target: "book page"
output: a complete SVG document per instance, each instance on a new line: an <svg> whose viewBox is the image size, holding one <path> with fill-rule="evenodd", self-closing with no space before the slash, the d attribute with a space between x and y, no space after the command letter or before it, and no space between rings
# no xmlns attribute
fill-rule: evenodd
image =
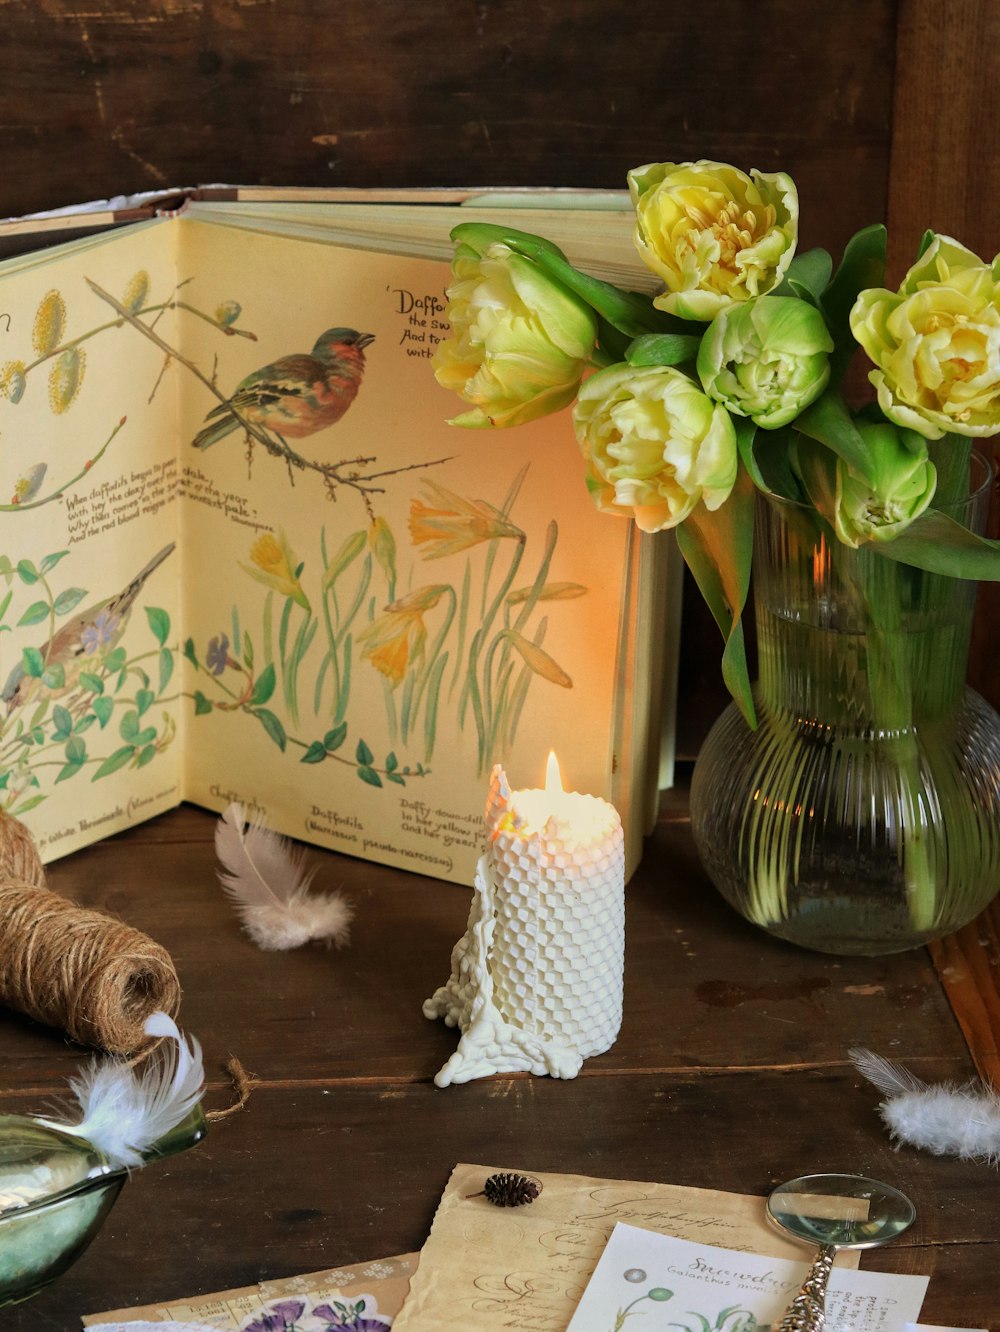
<svg viewBox="0 0 1000 1332"><path fill-rule="evenodd" d="M0 509L3 513L0 571L0 807L25 821L46 861L175 805L179 799L179 517L176 446L176 375L147 329L175 344L186 313L179 309L171 227L154 223L107 242L64 246L0 268Z"/></svg>
<svg viewBox="0 0 1000 1332"><path fill-rule="evenodd" d="M472 882L490 766L502 759L513 786L541 786L549 749L555 749L567 789L609 796L615 754L616 664L630 525L594 511L568 413L507 431L466 430L446 424L463 406L434 381L430 358L445 332L447 265L245 232L183 219L180 270L189 278L188 298L202 309L229 311L242 334L221 344L209 323L185 325L179 443L184 491L186 798L219 810L235 799L285 833L340 851L457 882ZM314 344L331 328L366 336L350 353L358 370L339 405L315 374ZM262 424L251 433L228 409L231 398Z"/></svg>

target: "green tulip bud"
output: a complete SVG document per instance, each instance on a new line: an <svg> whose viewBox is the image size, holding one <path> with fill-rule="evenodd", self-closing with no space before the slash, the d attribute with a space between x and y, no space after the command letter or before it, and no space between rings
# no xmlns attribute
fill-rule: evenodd
<svg viewBox="0 0 1000 1332"><path fill-rule="evenodd" d="M727 499L737 478L738 458L735 431L727 411L705 395L691 378L672 366L635 367L622 362L600 371L583 382L574 412L574 426L586 463L588 489L598 509L633 517L640 530L654 532L682 523L699 502L714 511Z"/></svg>
<svg viewBox="0 0 1000 1332"><path fill-rule="evenodd" d="M535 261L516 253L495 238L496 228L467 223L453 232L458 242L453 261L448 313L453 335L440 344L432 362L437 380L472 406L472 410L453 419L452 424L477 427L504 427L518 425L562 409L574 399L596 342L596 316L587 304L543 272Z"/></svg>
<svg viewBox="0 0 1000 1332"><path fill-rule="evenodd" d="M834 345L819 310L806 301L792 297L763 296L720 311L705 332L698 352L697 371L706 393L733 412L749 418L765 430L785 426L821 394L829 379L828 355Z"/></svg>
<svg viewBox="0 0 1000 1332"><path fill-rule="evenodd" d="M865 542L892 540L929 506L936 489L936 471L928 456L926 440L917 432L886 423L870 423L859 421L857 427L869 451L872 483L859 480L839 458L836 465L835 526L838 539L855 548Z"/></svg>

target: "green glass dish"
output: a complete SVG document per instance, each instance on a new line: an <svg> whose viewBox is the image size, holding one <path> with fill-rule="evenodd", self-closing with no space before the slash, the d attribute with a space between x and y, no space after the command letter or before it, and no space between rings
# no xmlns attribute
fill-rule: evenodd
<svg viewBox="0 0 1000 1332"><path fill-rule="evenodd" d="M100 1229L130 1172L113 1164L91 1143L66 1131L28 1117L0 1115L0 1308L28 1299L66 1271L84 1251ZM206 1124L200 1105L143 1154L143 1164L167 1157L193 1146L205 1136Z"/></svg>

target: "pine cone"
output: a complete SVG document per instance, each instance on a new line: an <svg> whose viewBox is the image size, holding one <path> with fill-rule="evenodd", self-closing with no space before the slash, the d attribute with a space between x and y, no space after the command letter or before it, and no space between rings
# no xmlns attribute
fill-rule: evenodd
<svg viewBox="0 0 1000 1332"><path fill-rule="evenodd" d="M483 1191L488 1201L497 1206L514 1207L529 1204L537 1198L540 1192L540 1186L537 1181L515 1173L500 1173L491 1176L486 1180Z"/></svg>

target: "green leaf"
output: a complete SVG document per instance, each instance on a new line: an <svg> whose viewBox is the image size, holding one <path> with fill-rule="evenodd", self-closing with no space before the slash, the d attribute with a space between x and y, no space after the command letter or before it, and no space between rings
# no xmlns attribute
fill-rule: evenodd
<svg viewBox="0 0 1000 1332"><path fill-rule="evenodd" d="M157 752L155 744L149 742L141 751L138 756L136 764L136 768L141 768L151 761L155 756Z"/></svg>
<svg viewBox="0 0 1000 1332"><path fill-rule="evenodd" d="M327 756L327 751L325 745L319 741L314 741L310 745L300 761L303 763L314 764L324 761Z"/></svg>
<svg viewBox="0 0 1000 1332"><path fill-rule="evenodd" d="M872 543L879 555L928 571L957 578L979 581L1000 581L1000 541L978 536L944 513L930 508L915 518L901 534L891 541Z"/></svg>
<svg viewBox="0 0 1000 1332"><path fill-rule="evenodd" d="M327 753L332 753L339 749L346 738L348 731L348 726L346 722L341 722L340 724L329 731L324 737L323 744Z"/></svg>
<svg viewBox="0 0 1000 1332"><path fill-rule="evenodd" d="M42 681L48 689L57 690L62 689L66 683L65 668L61 662L53 662L44 669L42 676Z"/></svg>
<svg viewBox="0 0 1000 1332"><path fill-rule="evenodd" d="M832 257L826 250L818 247L796 255L786 273L785 280L795 294L815 305L830 282L832 267Z"/></svg>
<svg viewBox="0 0 1000 1332"><path fill-rule="evenodd" d="M82 688L87 691L99 695L104 693L104 683L101 677L94 673L90 672L81 672L79 678L79 682Z"/></svg>
<svg viewBox="0 0 1000 1332"><path fill-rule="evenodd" d="M185 641L183 649L183 654L195 668L198 668L199 664L193 638L189 637Z"/></svg>
<svg viewBox="0 0 1000 1332"><path fill-rule="evenodd" d="M105 668L109 674L121 671L125 666L127 659L127 655L126 650L122 645L110 652L104 660Z"/></svg>
<svg viewBox="0 0 1000 1332"><path fill-rule="evenodd" d="M28 607L17 622L19 626L30 626L41 622L49 618L50 608L46 601L37 601Z"/></svg>
<svg viewBox="0 0 1000 1332"><path fill-rule="evenodd" d="M6 594L0 602L0 621L4 618L8 609L13 596L13 589L9 589ZM9 629L9 626L4 627Z"/></svg>
<svg viewBox="0 0 1000 1332"><path fill-rule="evenodd" d="M252 711L250 714L257 717L272 740L284 751L287 743L287 736L284 728L278 717L272 712L266 709L261 708Z"/></svg>
<svg viewBox="0 0 1000 1332"><path fill-rule="evenodd" d="M365 782L370 785L381 788L383 784L377 772L371 766L363 765L358 767L357 772L358 776Z"/></svg>
<svg viewBox="0 0 1000 1332"><path fill-rule="evenodd" d="M919 260L933 243L936 238L936 234L933 230L929 229L924 232L918 247L916 259Z"/></svg>
<svg viewBox="0 0 1000 1332"><path fill-rule="evenodd" d="M850 328L849 317L860 290L882 286L885 278L887 235L885 226L878 224L859 231L848 242L836 273L820 300L820 305L836 347L830 359L831 382L837 384L857 348Z"/></svg>
<svg viewBox="0 0 1000 1332"><path fill-rule="evenodd" d="M276 680L275 666L273 662L266 666L256 681L249 701L250 707L257 707L267 702L274 692Z"/></svg>
<svg viewBox="0 0 1000 1332"><path fill-rule="evenodd" d="M21 803L11 811L14 816L19 816L27 812L41 804L47 797L43 794L31 796Z"/></svg>
<svg viewBox="0 0 1000 1332"><path fill-rule="evenodd" d="M109 696L103 695L94 699L91 704L91 709L98 719L102 729L105 728L112 714L114 707L114 700Z"/></svg>
<svg viewBox="0 0 1000 1332"><path fill-rule="evenodd" d="M65 748L65 754L68 762L77 764L81 764L86 760L87 754L86 743L78 737L75 736L70 739Z"/></svg>
<svg viewBox="0 0 1000 1332"><path fill-rule="evenodd" d="M174 666L174 654L170 648L164 647L160 651L158 660L159 664L159 680L158 685L159 693L163 693L172 677Z"/></svg>
<svg viewBox="0 0 1000 1332"><path fill-rule="evenodd" d="M65 590L56 597L54 604L55 613L60 616L66 614L77 606L87 594L85 589L77 587L72 587Z"/></svg>
<svg viewBox="0 0 1000 1332"><path fill-rule="evenodd" d="M599 314L597 314L597 345L607 358L609 364L622 362L626 359L626 355L630 340L629 336L622 333Z"/></svg>
<svg viewBox="0 0 1000 1332"><path fill-rule="evenodd" d="M356 749L356 760L359 765L372 765L374 757L372 752L363 740L359 740Z"/></svg>
<svg viewBox="0 0 1000 1332"><path fill-rule="evenodd" d="M206 697L202 691L195 691L194 697L195 711L195 715L207 715L213 711L213 703Z"/></svg>
<svg viewBox="0 0 1000 1332"><path fill-rule="evenodd" d="M87 713L78 719L73 727L74 733L79 734L90 728L94 723L96 719L93 713Z"/></svg>
<svg viewBox="0 0 1000 1332"><path fill-rule="evenodd" d="M33 678L40 678L45 668L42 652L35 648L24 648L22 652L22 664L25 674Z"/></svg>
<svg viewBox="0 0 1000 1332"><path fill-rule="evenodd" d="M537 238L530 238L529 242L513 243L511 248L535 261L541 270L586 302L598 315L622 333L632 338L648 333L686 331L684 322L656 309L649 298L632 292L626 292L611 284L579 272L561 255L537 248Z"/></svg>
<svg viewBox="0 0 1000 1332"><path fill-rule="evenodd" d="M40 565L40 571L43 575L49 572L64 558L68 555L69 551L66 550L48 555L43 558Z"/></svg>
<svg viewBox="0 0 1000 1332"><path fill-rule="evenodd" d="M348 536L344 541L327 566L323 576L322 588L325 593L345 570L363 551L367 543L367 534L363 529Z"/></svg>
<svg viewBox="0 0 1000 1332"><path fill-rule="evenodd" d="M749 725L756 728L756 717L750 686L741 616L747 599L752 555L754 491L752 480L741 465L736 485L728 500L712 513L700 504L676 530L678 545L722 633L725 643L722 661L723 679Z"/></svg>
<svg viewBox="0 0 1000 1332"><path fill-rule="evenodd" d="M671 334L648 334L635 338L629 345L624 358L633 366L674 366L696 358L702 340L701 336L685 334L669 333Z"/></svg>
<svg viewBox="0 0 1000 1332"><path fill-rule="evenodd" d="M387 780L391 782L402 786L406 785L404 777L397 772L388 772L386 775Z"/></svg>
<svg viewBox="0 0 1000 1332"><path fill-rule="evenodd" d="M161 647L165 644L170 632L170 618L168 613L160 608L150 607L145 607L145 611L150 628L154 636Z"/></svg>
<svg viewBox="0 0 1000 1332"><path fill-rule="evenodd" d="M53 712L54 729L52 735L53 740L59 741L67 738L72 734L73 726L72 714L62 705L55 705Z"/></svg>
<svg viewBox="0 0 1000 1332"><path fill-rule="evenodd" d="M155 695L153 691L148 689L142 689L137 692L135 703L138 715L141 717L149 708L155 700Z"/></svg>
<svg viewBox="0 0 1000 1332"><path fill-rule="evenodd" d="M252 672L254 663L254 654L253 643L248 631L243 634L243 663L248 672Z"/></svg>
<svg viewBox="0 0 1000 1332"><path fill-rule="evenodd" d="M834 389L829 388L795 420L795 428L803 434L824 444L843 460L854 474L874 487L868 447L853 421L843 400Z"/></svg>
<svg viewBox="0 0 1000 1332"><path fill-rule="evenodd" d="M733 415L731 418L735 431L738 451L741 462L757 488L765 493L769 488L762 474L754 453L754 443L757 432L757 425L747 417Z"/></svg>
<svg viewBox="0 0 1000 1332"><path fill-rule="evenodd" d="M139 713L132 707L125 712L120 722L119 731L121 738L134 744L139 731Z"/></svg>
<svg viewBox="0 0 1000 1332"><path fill-rule="evenodd" d="M16 567L17 574L23 583L30 585L39 581L40 576L39 572L34 563L28 560L21 560Z"/></svg>
<svg viewBox="0 0 1000 1332"><path fill-rule="evenodd" d="M134 752L134 747L130 744L121 747L117 750L99 766L92 779L96 781L115 772L129 762Z"/></svg>
<svg viewBox="0 0 1000 1332"><path fill-rule="evenodd" d="M390 752L387 756L384 765L387 773L392 773L399 767L398 758L394 752Z"/></svg>
<svg viewBox="0 0 1000 1332"><path fill-rule="evenodd" d="M81 771L84 765L81 763L66 763L60 770L56 777L55 782L57 784L74 776Z"/></svg>

